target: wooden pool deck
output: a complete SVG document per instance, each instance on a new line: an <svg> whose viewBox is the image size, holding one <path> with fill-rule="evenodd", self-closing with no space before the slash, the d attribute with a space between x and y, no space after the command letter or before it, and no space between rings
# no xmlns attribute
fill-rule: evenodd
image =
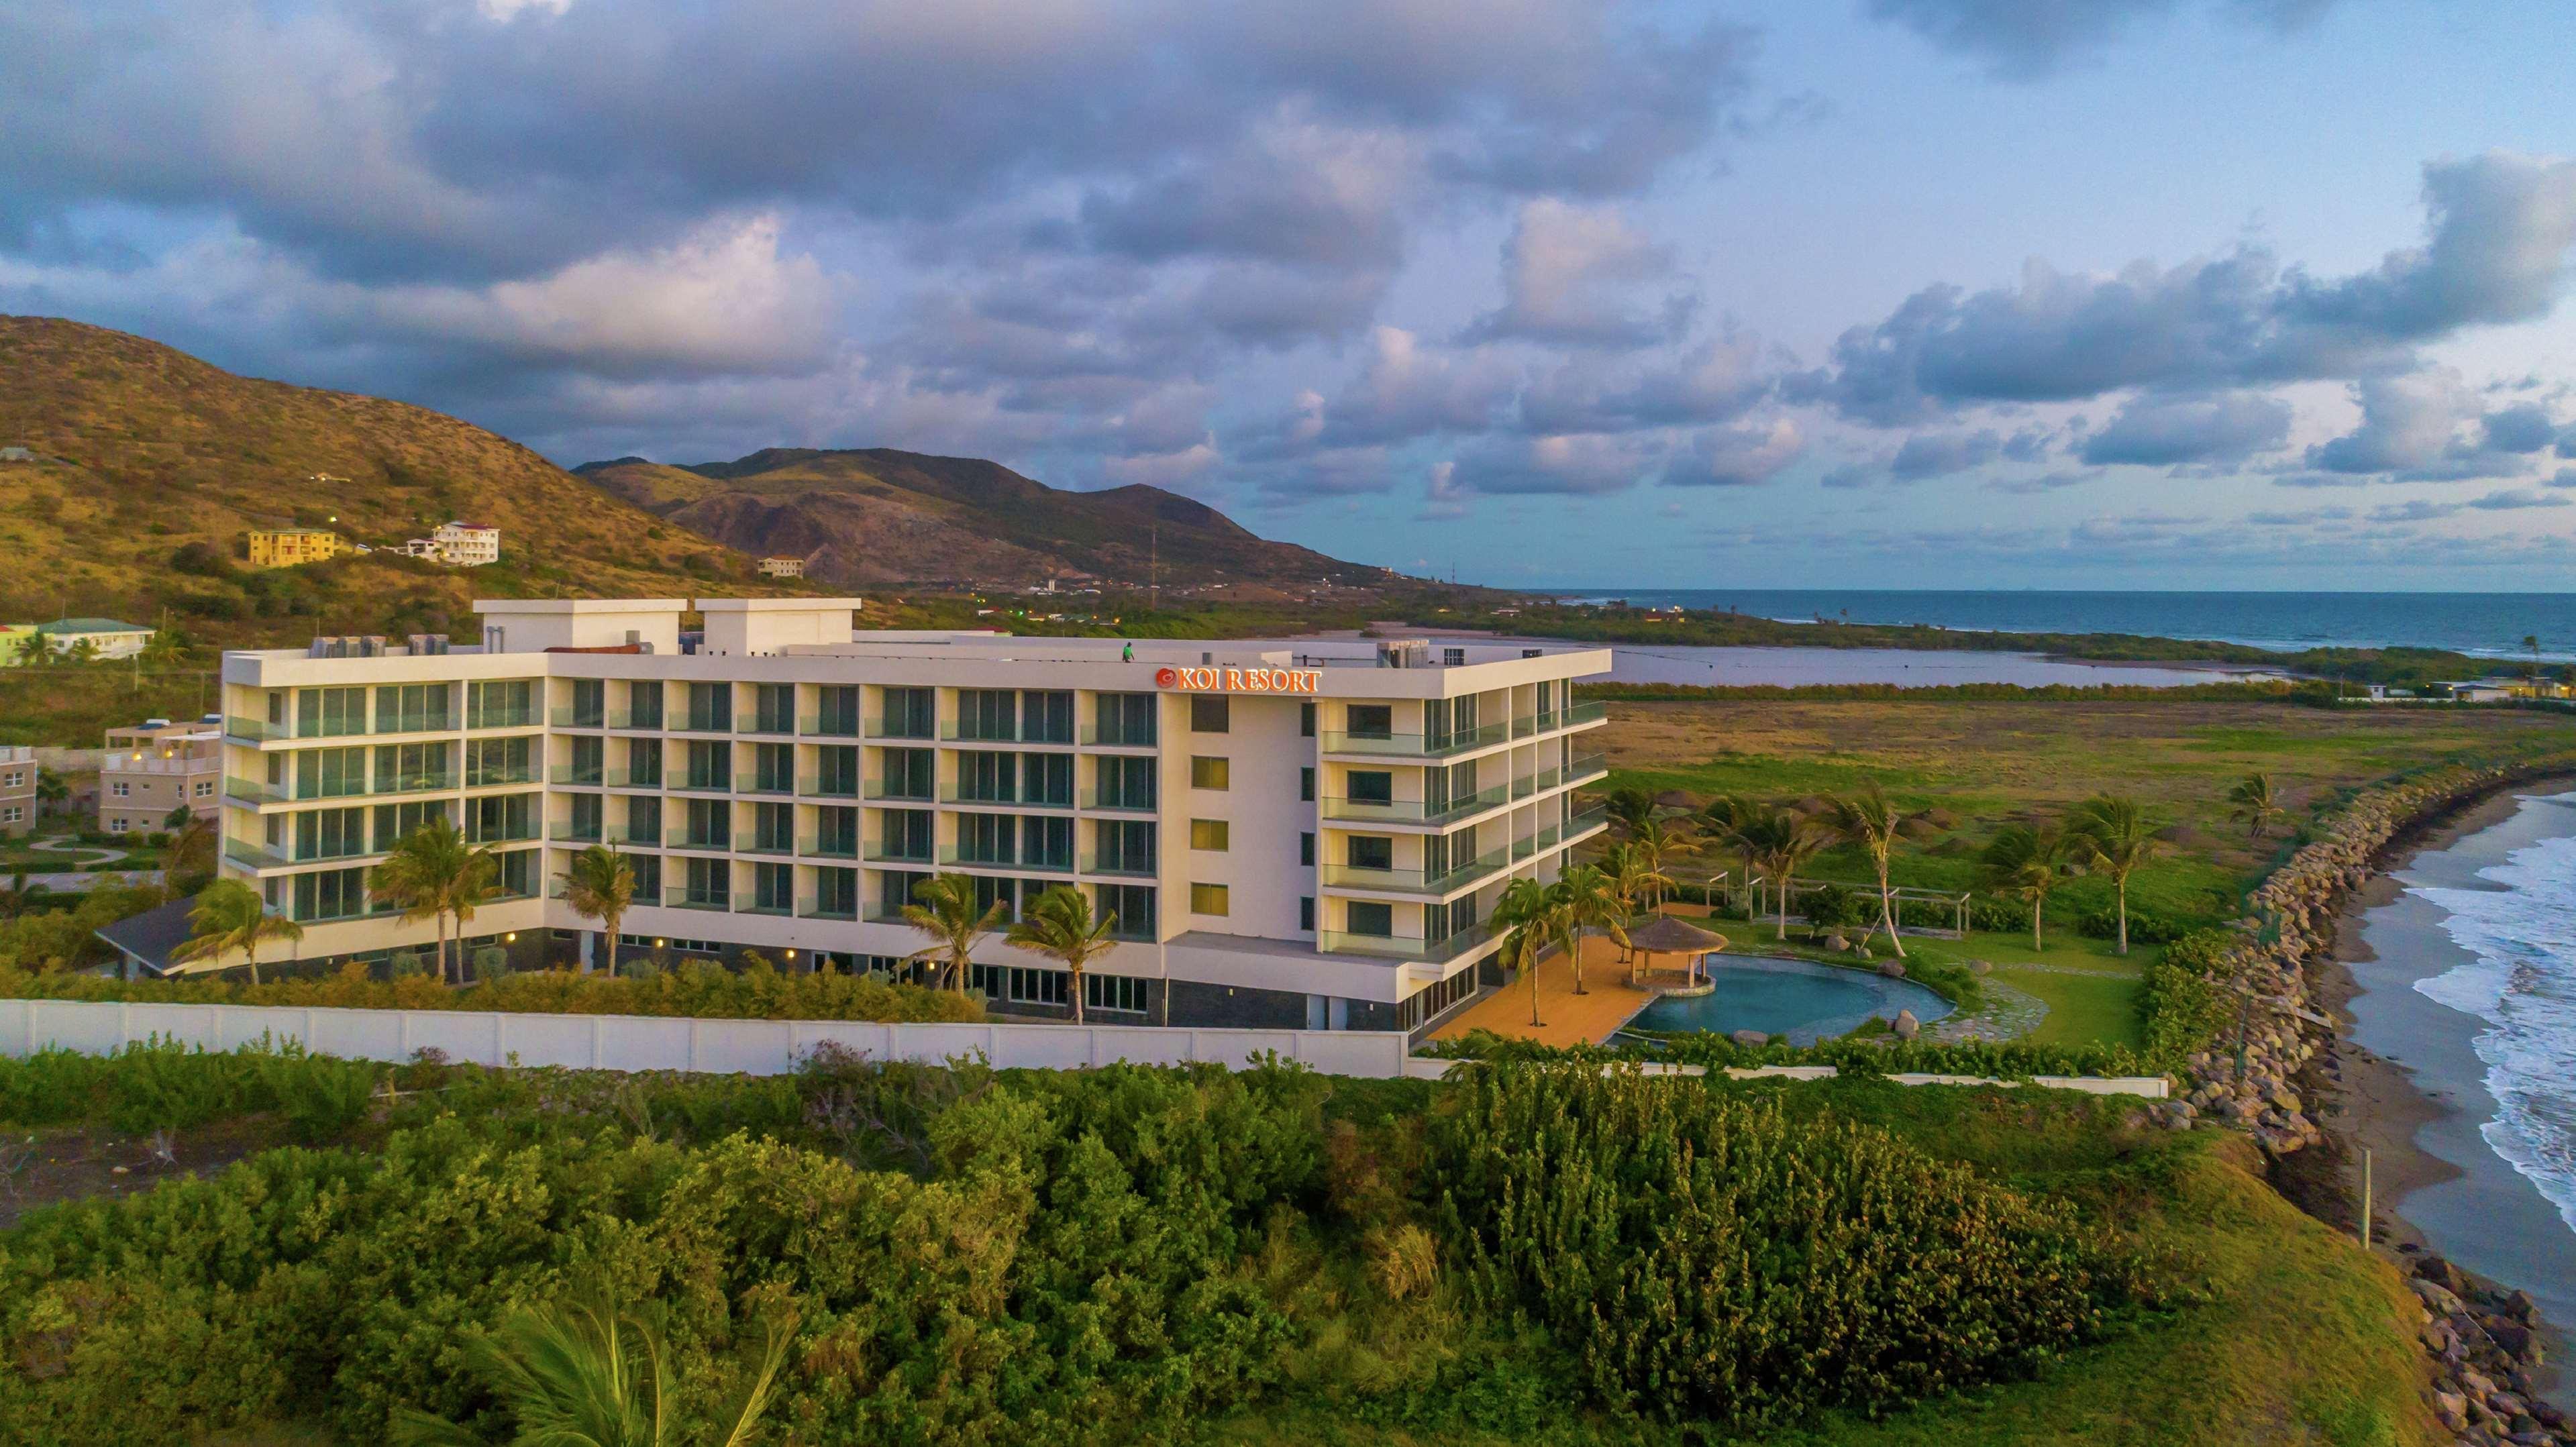
<svg viewBox="0 0 2576 1447"><path fill-rule="evenodd" d="M1631 984L1615 943L1606 938L1588 937L1582 943L1587 994L1574 994L1574 972L1562 952L1550 955L1538 968L1538 1026L1531 1023L1531 991L1527 980L1517 981L1474 1003L1432 1031L1432 1039L1456 1038L1477 1029L1554 1046L1601 1043L1624 1026L1666 989L1683 985L1684 975L1679 969L1661 969L1648 973L1640 983Z"/></svg>

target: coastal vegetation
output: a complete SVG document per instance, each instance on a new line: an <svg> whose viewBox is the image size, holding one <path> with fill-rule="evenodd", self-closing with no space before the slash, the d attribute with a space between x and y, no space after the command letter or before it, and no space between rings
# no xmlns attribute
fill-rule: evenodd
<svg viewBox="0 0 2576 1447"><path fill-rule="evenodd" d="M2142 1420L2178 1447L2254 1441L2284 1430L2325 1442L2426 1442L2393 1277L2269 1194L2222 1139L2141 1128L2130 1104L2049 1092L1654 1080L1582 1069L1474 1069L1457 1083L1333 1081L1288 1068L1017 1073L870 1065L828 1054L791 1078L630 1077L157 1049L0 1062L0 1125L47 1143L107 1130L151 1131L174 1153L214 1131L255 1147L220 1174L37 1207L0 1244L0 1415L31 1440L365 1442L419 1413L499 1441L534 1425L494 1355L527 1347L529 1313L571 1295L631 1306L666 1346L664 1402L684 1434L727 1423L772 1363L763 1422L774 1441L1573 1444L1747 1441L2119 1443Z"/></svg>

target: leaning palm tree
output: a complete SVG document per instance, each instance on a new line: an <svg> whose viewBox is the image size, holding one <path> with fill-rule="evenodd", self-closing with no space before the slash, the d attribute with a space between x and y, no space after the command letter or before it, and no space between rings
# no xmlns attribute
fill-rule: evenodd
<svg viewBox="0 0 2576 1447"><path fill-rule="evenodd" d="M217 880L198 894L190 914L192 936L171 951L172 961L218 958L235 950L244 951L254 986L260 983L256 956L261 944L270 940L300 940L305 929L292 919L268 913L260 893L242 880Z"/></svg>
<svg viewBox="0 0 2576 1447"><path fill-rule="evenodd" d="M494 891L499 864L487 849L469 845L453 822L441 814L399 840L370 875L369 888L376 901L398 908L405 923L434 918L438 927L438 962L442 982L448 982L449 920L454 920L458 933ZM461 984L462 959L456 973Z"/></svg>
<svg viewBox="0 0 2576 1447"><path fill-rule="evenodd" d="M559 873L565 902L580 916L601 921L606 948L605 968L608 976L616 977L620 925L635 896L637 882L632 864L622 852L608 844L594 844L575 854L567 869Z"/></svg>
<svg viewBox="0 0 2576 1447"><path fill-rule="evenodd" d="M1114 946L1115 913L1094 918L1089 897L1074 887L1059 885L1045 890L1009 929L1005 940L1013 945L1064 963L1070 974L1073 1021L1080 1023L1085 1019L1085 975L1090 962Z"/></svg>
<svg viewBox="0 0 2576 1447"><path fill-rule="evenodd" d="M217 818L212 814L198 814L183 802L165 816L164 829L173 836L165 854L166 877L176 886L181 880L211 881L215 871Z"/></svg>
<svg viewBox="0 0 2576 1447"><path fill-rule="evenodd" d="M1505 932L1498 959L1502 968L1522 970L1529 984L1533 1028L1541 1026L1538 961L1550 941L1549 901L1546 890L1532 879L1518 878L1506 886L1495 905L1490 923Z"/></svg>
<svg viewBox="0 0 2576 1447"><path fill-rule="evenodd" d="M2257 771L2247 775L2232 788L2227 797L2232 806L2231 816L2248 822L2249 838L2260 838L2271 822L2284 816L2285 812L2278 803L2272 783L2267 773Z"/></svg>
<svg viewBox="0 0 2576 1447"><path fill-rule="evenodd" d="M70 785L65 776L57 770L39 766L36 793L39 814L60 813L70 797ZM40 654L50 654L50 650L39 649Z"/></svg>
<svg viewBox="0 0 2576 1447"><path fill-rule="evenodd" d="M1670 820L1649 817L1632 832L1631 847L1639 854L1649 896L1649 911L1659 910L1665 890L1675 887L1667 873L1667 866L1697 848L1697 841Z"/></svg>
<svg viewBox="0 0 2576 1447"><path fill-rule="evenodd" d="M1773 809L1750 820L1738 829L1739 839L1771 877L1776 893L1778 938L1786 942L1789 904L1797 871L1830 841L1827 833L1810 820L1788 809Z"/></svg>
<svg viewBox="0 0 2576 1447"><path fill-rule="evenodd" d="M1653 795L1642 787L1625 786L1611 791L1605 798L1603 807L1606 815L1632 837L1654 817L1656 808Z"/></svg>
<svg viewBox="0 0 2576 1447"><path fill-rule="evenodd" d="M2068 874L2068 839L2054 827L2034 827L2016 824L2000 829L1981 854L1981 863L1989 883L2025 901L2030 905L2033 951L2044 949L2042 934L2044 900Z"/></svg>
<svg viewBox="0 0 2576 1447"><path fill-rule="evenodd" d="M978 908L974 878L954 872L940 874L913 886L913 903L901 907L903 919L934 942L912 956L916 960L943 960L949 969L951 987L961 995L967 990L972 950L1008 915L1008 907L998 899L987 908Z"/></svg>
<svg viewBox="0 0 2576 1447"><path fill-rule="evenodd" d="M1739 795L1720 796L1703 807L1698 816L1699 825L1712 842L1726 845L1737 849L1742 863L1740 884L1749 887L1756 867L1755 850L1745 844L1741 832L1744 826L1767 812L1761 803ZM1748 919L1752 910L1748 893Z"/></svg>
<svg viewBox="0 0 2576 1447"><path fill-rule="evenodd" d="M722 1404L703 1427L687 1422L671 1379L672 1352L658 1311L629 1308L596 1294L514 1312L495 1329L466 1343L466 1361L513 1416L515 1431L505 1440L517 1447L672 1447L683 1442L748 1447L773 1393L795 1328L792 1313L774 1317L767 1323L765 1347L740 1394ZM411 1409L396 1415L390 1436L395 1447L487 1447L486 1439L461 1425Z"/></svg>
<svg viewBox="0 0 2576 1447"><path fill-rule="evenodd" d="M2078 806L2072 828L2079 860L2087 872L2110 878L2114 883L2118 922L2118 954L2127 955L2126 887L2131 874L2154 856L2155 842L2152 829L2134 800L2124 796L2100 795Z"/></svg>
<svg viewBox="0 0 2576 1447"><path fill-rule="evenodd" d="M1549 892L1556 932L1573 964L1575 980L1573 994L1588 994L1580 948L1582 933L1595 927L1617 942L1624 953L1628 946L1625 921L1609 880L1602 870L1590 865L1581 865L1565 870Z"/></svg>
<svg viewBox="0 0 2576 1447"><path fill-rule="evenodd" d="M1860 793L1834 801L1832 811L1833 828L1842 840L1860 845L1874 866L1881 906L1881 926L1887 933L1891 949L1898 958L1905 958L1895 913L1890 875L1893 845L1917 816L1893 806L1874 779Z"/></svg>

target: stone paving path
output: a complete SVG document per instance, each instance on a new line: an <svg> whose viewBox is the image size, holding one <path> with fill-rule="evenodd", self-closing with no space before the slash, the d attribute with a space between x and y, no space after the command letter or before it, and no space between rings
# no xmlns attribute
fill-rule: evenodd
<svg viewBox="0 0 2576 1447"><path fill-rule="evenodd" d="M2046 1018L2049 1008L2045 1000L1988 976L1981 982L1986 1004L1973 1014L1948 1016L1925 1028L1922 1038L1945 1044L1973 1041L2000 1042L2020 1038L2033 1030Z"/></svg>

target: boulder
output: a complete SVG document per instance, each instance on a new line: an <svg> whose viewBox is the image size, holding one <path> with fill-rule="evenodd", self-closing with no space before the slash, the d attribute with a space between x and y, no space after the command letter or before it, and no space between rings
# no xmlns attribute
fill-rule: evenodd
<svg viewBox="0 0 2576 1447"><path fill-rule="evenodd" d="M2437 1390L2434 1394L2433 1410L2446 1429L2454 1433L2466 1432L2468 1426L2467 1401L2458 1393Z"/></svg>
<svg viewBox="0 0 2576 1447"><path fill-rule="evenodd" d="M2505 1314L2518 1321L2528 1324L2536 1322L2536 1304L2526 1291L2515 1290L2505 1296L2502 1303Z"/></svg>
<svg viewBox="0 0 2576 1447"><path fill-rule="evenodd" d="M1973 959L1967 962L1967 967L1972 975L1982 977L1990 974L1993 968L1989 961L1982 959Z"/></svg>
<svg viewBox="0 0 2576 1447"><path fill-rule="evenodd" d="M1892 1023L1892 1031L1899 1039L1910 1040L1916 1038L1920 1031L1920 1023L1910 1010L1901 1010Z"/></svg>
<svg viewBox="0 0 2576 1447"><path fill-rule="evenodd" d="M1890 960L1879 965L1878 971L1883 977L1901 979L1906 977L1906 968L1900 961Z"/></svg>
<svg viewBox="0 0 2576 1447"><path fill-rule="evenodd" d="M1825 942L1827 948L1835 952L1848 952L1851 948L1851 943L1846 935L1836 932L1828 935Z"/></svg>
<svg viewBox="0 0 2576 1447"><path fill-rule="evenodd" d="M2526 1359L2533 1342L2532 1330L2522 1323L2501 1317L2491 1317L2480 1323L2498 1348L2517 1361Z"/></svg>
<svg viewBox="0 0 2576 1447"><path fill-rule="evenodd" d="M2428 1253L2418 1258L2414 1265L2414 1274L2416 1278L2436 1284L2454 1296L2462 1296L2471 1289L2467 1276L2456 1266L2437 1254Z"/></svg>
<svg viewBox="0 0 2576 1447"><path fill-rule="evenodd" d="M2466 1308L2458 1296L2434 1280L2419 1277L2408 1283L2429 1310L2440 1316L2448 1317L2461 1314Z"/></svg>
<svg viewBox="0 0 2576 1447"><path fill-rule="evenodd" d="M1749 1029L1743 1029L1731 1032L1729 1039L1736 1045L1750 1049L1758 1049L1768 1044L1769 1037L1763 1032Z"/></svg>

